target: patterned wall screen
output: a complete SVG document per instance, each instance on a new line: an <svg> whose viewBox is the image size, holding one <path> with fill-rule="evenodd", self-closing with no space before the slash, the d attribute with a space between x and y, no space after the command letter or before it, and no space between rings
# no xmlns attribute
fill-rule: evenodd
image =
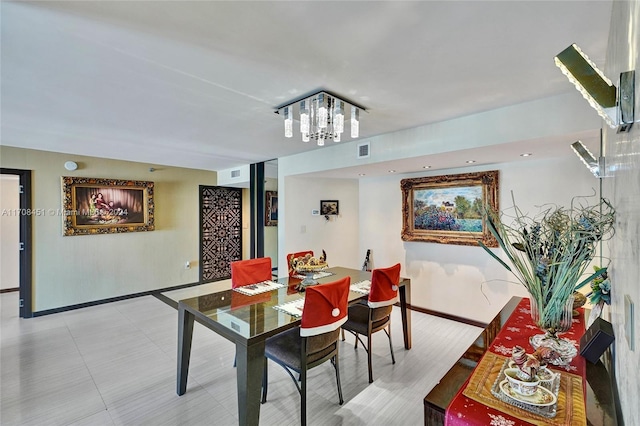
<svg viewBox="0 0 640 426"><path fill-rule="evenodd" d="M200 186L200 238L201 242L200 265L200 282L206 282L231 278L230 262L242 259L242 190L237 188L216 187L208 186Z"/></svg>

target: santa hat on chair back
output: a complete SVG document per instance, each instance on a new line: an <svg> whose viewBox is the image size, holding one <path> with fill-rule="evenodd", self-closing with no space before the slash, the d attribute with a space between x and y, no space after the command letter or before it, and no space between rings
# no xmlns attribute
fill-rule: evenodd
<svg viewBox="0 0 640 426"><path fill-rule="evenodd" d="M272 279L272 271L271 267L272 263L270 257L265 257L263 258L258 258L231 262L231 274L232 288L267 281Z"/></svg>
<svg viewBox="0 0 640 426"><path fill-rule="evenodd" d="M307 287L304 304L300 330L300 336L305 337L317 335L329 332L337 329L347 321L348 301L348 297L350 289L350 277L346 277L330 283Z"/></svg>
<svg viewBox="0 0 640 426"><path fill-rule="evenodd" d="M401 265L399 263L388 268L379 268L373 270L372 275L370 291L368 301L369 307L373 308L391 305L398 301L398 289L400 278L400 273Z"/></svg>

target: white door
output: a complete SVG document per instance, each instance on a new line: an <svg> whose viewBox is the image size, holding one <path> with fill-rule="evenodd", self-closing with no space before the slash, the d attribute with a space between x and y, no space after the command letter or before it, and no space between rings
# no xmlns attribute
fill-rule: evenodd
<svg viewBox="0 0 640 426"><path fill-rule="evenodd" d="M19 289L19 227L20 221L19 176L6 174L2 174L0 181L0 210L1 214L0 219L0 290Z"/></svg>

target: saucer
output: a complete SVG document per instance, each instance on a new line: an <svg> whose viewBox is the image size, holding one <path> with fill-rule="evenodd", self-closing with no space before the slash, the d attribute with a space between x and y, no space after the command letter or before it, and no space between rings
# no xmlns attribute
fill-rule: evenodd
<svg viewBox="0 0 640 426"><path fill-rule="evenodd" d="M549 390L541 386L539 386L534 394L530 396L521 395L513 390L507 380L503 380L500 384L500 389L504 394L517 401L534 406L541 407L549 406L555 404L557 400L556 396Z"/></svg>

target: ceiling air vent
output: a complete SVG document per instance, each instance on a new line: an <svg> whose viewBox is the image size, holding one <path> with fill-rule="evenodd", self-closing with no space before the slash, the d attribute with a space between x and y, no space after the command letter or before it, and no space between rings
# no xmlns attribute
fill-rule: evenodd
<svg viewBox="0 0 640 426"><path fill-rule="evenodd" d="M365 142L357 145L357 158L360 159L365 158L369 158L370 156L370 144L369 142Z"/></svg>
<svg viewBox="0 0 640 426"><path fill-rule="evenodd" d="M231 171L231 178L236 178L240 177L241 171L240 169L236 169Z"/></svg>

